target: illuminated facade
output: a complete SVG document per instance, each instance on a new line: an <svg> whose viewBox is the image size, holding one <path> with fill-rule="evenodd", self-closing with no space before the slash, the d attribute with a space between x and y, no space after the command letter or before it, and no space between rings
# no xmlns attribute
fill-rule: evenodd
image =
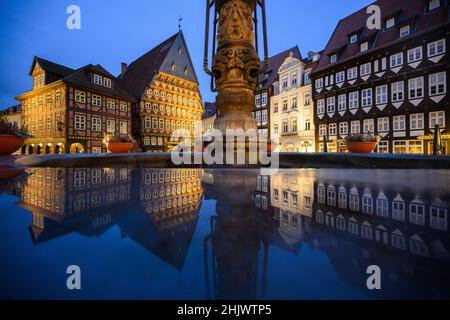
<svg viewBox="0 0 450 320"><path fill-rule="evenodd" d="M21 110L20 105L16 105L18 106L13 106L1 111L0 112L0 118L4 119L8 122L15 124L20 127L22 123Z"/></svg>
<svg viewBox="0 0 450 320"><path fill-rule="evenodd" d="M17 97L21 103L23 124L28 127L29 133L34 137L26 140L22 150L23 154L99 153L106 152L106 147L101 143L106 133L121 138L127 138L131 133L131 105L134 100L123 90L113 75L112 75L99 65L88 65L76 70L39 58L35 57L29 74L33 79L33 89Z"/></svg>
<svg viewBox="0 0 450 320"><path fill-rule="evenodd" d="M271 130L271 135L275 140L279 142L279 151L284 152L315 152L314 117L314 108L312 100L311 83L309 76L315 65L316 67L320 53L310 53L307 59L301 60L299 49L296 47L283 62L278 71L279 79L273 84L274 92L270 102L271 106L270 120Z"/></svg>
<svg viewBox="0 0 450 320"><path fill-rule="evenodd" d="M145 208L146 212L151 215L153 220L159 229L165 229L197 219L203 193L201 185L200 171L197 169L142 169L141 174L139 201Z"/></svg>
<svg viewBox="0 0 450 320"><path fill-rule="evenodd" d="M433 138L435 127L439 127L442 134L442 154L450 154L450 122L448 86L449 44L449 33L448 2L436 0L378 0L372 4L379 6L382 13L382 30L371 30L366 27L367 8L361 9L340 21L326 48L317 68L312 73L314 85L313 94L316 106L315 119L318 151L324 151L324 140L326 140L328 152L347 152L345 137L350 134L373 133L380 135L382 139L378 144L377 153L412 154L433 154Z"/></svg>
<svg viewBox="0 0 450 320"><path fill-rule="evenodd" d="M274 209L274 216L279 222L280 233L288 244L293 244L301 240L303 236L303 232L302 228L304 219L312 217L314 198L314 176L311 174L306 174L299 177L298 172L286 172L277 174L271 177L270 182L270 187L271 205Z"/></svg>
<svg viewBox="0 0 450 320"><path fill-rule="evenodd" d="M140 170L122 169L82 169L34 168L28 170L29 175L24 182L21 182L16 193L21 199L18 205L32 213L32 223L29 228L34 244L46 242L73 232L77 232L86 237L99 236L114 226L118 226L122 238L128 237L178 270L182 269L198 219L198 214L203 194L200 179L201 170L195 169L144 169Z"/></svg>
<svg viewBox="0 0 450 320"><path fill-rule="evenodd" d="M121 82L126 89L137 101L133 115L133 134L144 151L151 152L158 152L169 151L188 135L192 136L196 125L201 126L203 107L197 79L182 32L179 32L133 62L129 65L122 64ZM179 138L171 137L176 130L186 130Z"/></svg>

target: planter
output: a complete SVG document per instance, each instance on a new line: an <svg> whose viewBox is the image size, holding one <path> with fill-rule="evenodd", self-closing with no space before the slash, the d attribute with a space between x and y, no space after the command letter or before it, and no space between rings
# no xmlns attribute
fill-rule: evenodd
<svg viewBox="0 0 450 320"><path fill-rule="evenodd" d="M365 153L363 154L371 153L374 151L378 143L379 142L347 142L346 144L349 151L349 152L354 153Z"/></svg>
<svg viewBox="0 0 450 320"><path fill-rule="evenodd" d="M15 152L21 148L24 143L25 139L17 136L15 135L10 135L0 134L0 156L4 156L13 154Z"/></svg>
<svg viewBox="0 0 450 320"><path fill-rule="evenodd" d="M108 150L113 153L129 153L133 147L133 143L129 142L112 142L108 143Z"/></svg>

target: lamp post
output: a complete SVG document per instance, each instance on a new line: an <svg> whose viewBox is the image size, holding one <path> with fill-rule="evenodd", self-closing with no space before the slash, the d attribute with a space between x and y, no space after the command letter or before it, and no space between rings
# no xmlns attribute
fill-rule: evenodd
<svg viewBox="0 0 450 320"><path fill-rule="evenodd" d="M211 90L217 93L216 103L219 110L219 114L215 122L215 128L219 130L226 136L227 129L241 129L245 131L252 129L256 131L257 127L256 121L251 114L254 104L254 94L258 81L259 74L266 72L268 68L268 55L265 4L264 0L206 0L206 19L205 34L204 71L211 76ZM258 53L258 7L260 7L262 14L264 50L265 56L262 69ZM213 31L212 67L210 70L208 62L209 46L210 12L214 10Z"/></svg>

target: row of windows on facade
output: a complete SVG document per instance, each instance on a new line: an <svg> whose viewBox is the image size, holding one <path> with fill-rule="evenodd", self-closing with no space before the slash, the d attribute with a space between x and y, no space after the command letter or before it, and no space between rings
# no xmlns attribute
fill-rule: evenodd
<svg viewBox="0 0 450 320"><path fill-rule="evenodd" d="M348 194L340 191L338 194L338 199L336 202L336 194L335 190L328 190L327 195L328 202L325 202L325 188L318 188L318 193L317 202L320 204L327 204L331 206L337 206L341 209L353 211L371 215L375 214L380 217L385 218L389 218L389 207L391 207L391 215L392 219L400 221L405 221L406 213L406 203L400 196L391 202L391 206L389 206L389 200L383 195L374 201L370 194L366 194L361 197L357 194ZM418 225L425 226L425 204L419 201L414 201L409 203L409 222ZM440 230L447 231L447 209L439 206L430 206L429 211L430 219L440 220L441 221L434 226L440 226Z"/></svg>
<svg viewBox="0 0 450 320"><path fill-rule="evenodd" d="M360 211L365 214L375 214L380 217L389 218L389 201L385 195L381 192L378 196L375 203L370 191L366 190L362 196L360 197L356 188L352 188L349 195L344 187L339 187L337 194L335 186L328 186L325 190L325 186L319 186L317 189L317 202L320 204L326 204L335 207L336 205L341 209L347 209L358 212ZM421 200L415 199L409 203L410 222L413 220L415 224L425 225L425 205ZM392 219L396 220L405 221L405 213L406 203L398 193L391 203L391 207ZM439 206L430 206L430 216L445 221L445 228L447 228L447 209ZM361 200L361 208L360 205L360 198Z"/></svg>
<svg viewBox="0 0 450 320"><path fill-rule="evenodd" d="M311 104L311 94L309 93L305 93L304 96L304 107L309 107ZM298 108L298 101L296 96L295 96L291 98L291 105L290 110L297 110ZM282 104L282 111L289 111L289 99L283 99ZM278 102L274 102L273 111L273 113L278 113L279 109L279 105Z"/></svg>
<svg viewBox="0 0 450 320"><path fill-rule="evenodd" d="M56 107L60 107L61 103L61 92L60 90L56 90L54 98L52 93L48 93L45 95L40 95L36 98L32 98L29 102L25 102L24 105L24 110L22 111L26 111L30 110L26 107L31 107L31 111L33 112L37 103L37 107L41 108L44 106L44 98L46 98L45 100L46 104L45 105L47 108L51 108L52 106ZM53 104L53 101L55 101L55 104Z"/></svg>
<svg viewBox="0 0 450 320"><path fill-rule="evenodd" d="M31 115L26 118L28 119L23 121L25 126L29 128L31 132L38 131L44 131L44 116L41 112L40 114L34 114L34 119ZM45 118L46 130L49 131L56 129L58 129L58 127L64 115L61 113L56 113L52 115L54 116L48 116Z"/></svg>
<svg viewBox="0 0 450 320"><path fill-rule="evenodd" d="M397 115L399 116L387 117L381 117L376 119L377 126L375 128L375 119L363 119L362 133L366 133L371 132L386 133L391 131L391 122L393 131L405 131L406 127L407 115ZM322 137L327 134L327 126L328 128L328 136L335 136L339 133L340 136L349 134L349 122L342 122L338 123L323 124L319 125L319 136ZM425 113L409 114L409 130L422 130L426 129L425 122ZM433 129L437 123L441 128L445 128L445 111L429 112L429 124L428 129ZM350 121L350 133L361 133L361 120Z"/></svg>
<svg viewBox="0 0 450 320"><path fill-rule="evenodd" d="M80 103L86 103L86 92L78 90L75 90L75 102ZM98 95L92 94L91 99L91 104L94 106L102 106L102 97ZM116 100L112 98L107 98L106 101L106 106L108 109L115 110L116 108ZM128 110L128 103L124 101L120 101L119 106L119 110L122 112L127 112Z"/></svg>
<svg viewBox="0 0 450 320"><path fill-rule="evenodd" d="M315 84L316 90L319 89L348 81L356 79L358 76L358 67L353 67L346 70L348 72L342 71L324 78L315 79ZM374 61L363 64L359 67L359 76L362 77L370 76L372 73L372 65L373 67L373 72L376 73L387 70L387 58L382 58ZM428 58L430 58L446 53L445 39L442 39L428 44L427 49ZM407 63L413 63L421 61L423 58L423 50L422 45L408 50L406 54L407 59ZM404 66L404 52L398 53L390 56L390 69L397 68Z"/></svg>
<svg viewBox="0 0 450 320"><path fill-rule="evenodd" d="M91 181L91 185L98 185L102 183L104 177L106 183L111 183L116 181L116 169L110 169L106 170L100 169L93 169L90 171ZM73 175L74 187L76 188L85 187L88 175L87 170L76 170ZM118 177L119 181L123 181L128 180L129 176L129 170L124 168L123 168L119 170L119 175Z"/></svg>
<svg viewBox="0 0 450 320"><path fill-rule="evenodd" d="M337 111L347 111L347 105L349 110L357 109L361 106L363 108L370 107L374 104L379 105L387 104L389 101L388 85L381 85L374 89L370 88L359 91L350 92L347 100L347 94L342 94L337 96ZM429 75L428 80L428 90L429 96L433 96L446 94L446 71ZM407 80L408 86L407 90L409 100L421 99L425 97L424 82L424 76ZM390 102L394 103L405 101L405 81L399 81L391 84L390 89ZM325 99L321 99L317 100L317 114L321 115L326 113L333 114L336 112L336 96L326 98L326 109L325 106ZM375 91L375 98L372 92Z"/></svg>
<svg viewBox="0 0 450 320"><path fill-rule="evenodd" d="M424 141L420 140L393 140L392 143L393 148L392 153L397 154L424 154ZM386 140L378 141L377 149L377 153L384 154L390 153L389 148L390 142ZM336 146L337 141L333 140L337 138L336 136L327 142L329 150ZM344 141L338 141L341 148L345 149L346 146ZM324 144L323 142L319 144L319 149L323 152ZM320 137L321 140L324 137Z"/></svg>
<svg viewBox="0 0 450 320"><path fill-rule="evenodd" d="M148 172L144 174L144 184L151 184L169 182L174 182L187 179L191 179L198 178L199 174L197 170L170 170L172 171L160 172Z"/></svg>
<svg viewBox="0 0 450 320"><path fill-rule="evenodd" d="M316 213L316 222L320 224L324 224L340 231L346 231L355 236L360 236L364 239L369 240L374 240L385 245L392 245L395 249L406 250L406 241L405 237L401 231L397 229L391 233L391 242L389 242L389 233L382 225L378 225L375 230L369 222L365 221L360 225L354 217L349 218L347 222L341 214L335 218L334 213L328 212L324 215L322 211L318 210ZM417 234L409 237L409 242L410 252L417 255L425 256L429 256L429 249L420 237ZM439 224L439 220L432 219L430 224L433 229L439 229L438 224Z"/></svg>
<svg viewBox="0 0 450 320"><path fill-rule="evenodd" d="M285 205L290 205L293 207L298 207L298 194L296 193L291 192L283 190L282 191L282 203ZM311 208L312 202L312 197L310 196L304 196L304 208L308 209ZM279 201L279 190L277 189L273 189L273 193L274 201Z"/></svg>
<svg viewBox="0 0 450 320"><path fill-rule="evenodd" d="M172 196L194 193L198 190L200 190L199 186L188 183L189 184L181 184L165 187L160 188L151 190L147 190L143 192L145 200L155 199L159 199Z"/></svg>
<svg viewBox="0 0 450 320"><path fill-rule="evenodd" d="M190 131L194 132L196 127L196 123L194 122L175 121L173 120L153 118L145 118L144 123L144 128L147 129L160 130L164 130L169 132L181 129Z"/></svg>
<svg viewBox="0 0 450 320"><path fill-rule="evenodd" d="M172 116L176 116L185 118L188 117L193 118L193 119L197 118L201 115L200 111L189 110L187 109L174 106L165 105L161 104L146 102L141 102L141 107L147 111L149 113L153 112L154 113L165 113L168 115L172 114Z"/></svg>
<svg viewBox="0 0 450 320"><path fill-rule="evenodd" d="M285 75L281 77L281 92L291 90L292 88L296 88L299 86L298 77L298 72L296 71L290 74L290 80L288 75ZM302 85L306 85L311 83L310 76L310 72L306 72L303 76L303 80ZM280 85L277 81L273 86L274 86L274 95L278 95L280 92Z"/></svg>
<svg viewBox="0 0 450 320"><path fill-rule="evenodd" d="M148 89L147 91L147 95L153 96L156 98L160 98L164 101L166 101L170 103L177 103L181 105L198 107L200 103L197 99L188 98L183 96L169 93L167 93L164 91L160 91L156 89ZM195 97L197 96L195 92L191 92L190 94Z"/></svg>
<svg viewBox="0 0 450 320"><path fill-rule="evenodd" d="M90 209L102 207L100 206L105 205L109 205L114 203L118 201L128 200L129 191L125 187L121 187L118 191L110 191L105 194L105 200L102 199L102 195L98 193L94 193L90 195L90 200L89 207ZM73 211L76 213L86 211L88 208L87 199L83 197L84 198L75 199L73 202Z"/></svg>
<svg viewBox="0 0 450 320"><path fill-rule="evenodd" d="M398 33L398 38L403 38L409 36L411 33L411 25L408 24L400 26ZM384 30L388 30L392 28L398 24L398 18L394 17L390 17L384 20ZM427 11L431 11L436 9L440 7L440 0L427 0ZM359 34L354 33L349 36L349 44L351 45L357 43L359 39ZM369 41L364 41L360 43L360 53L364 52L369 50ZM332 64L338 61L338 54L332 54L329 58L329 63Z"/></svg>
<svg viewBox="0 0 450 320"><path fill-rule="evenodd" d="M282 123L282 132L283 134L290 133L297 133L298 131L298 118L294 118L289 120L287 119L283 120ZM311 124L311 120L307 119L304 122L304 131L308 131L312 130ZM279 133L279 128L278 124L274 124L273 127L273 131L274 135Z"/></svg>
<svg viewBox="0 0 450 320"><path fill-rule="evenodd" d="M99 76L101 75L95 74L93 76L93 83L97 85L103 86L107 88L111 88L112 86L112 81L110 78Z"/></svg>
<svg viewBox="0 0 450 320"><path fill-rule="evenodd" d="M75 114L74 119L74 129L83 131L87 129L86 115ZM91 121L91 131L96 132L102 132L104 129L102 125L102 118L98 117L92 116ZM116 133L116 119L106 119L106 132L114 134ZM124 135L128 133L128 121L119 121L119 133Z"/></svg>

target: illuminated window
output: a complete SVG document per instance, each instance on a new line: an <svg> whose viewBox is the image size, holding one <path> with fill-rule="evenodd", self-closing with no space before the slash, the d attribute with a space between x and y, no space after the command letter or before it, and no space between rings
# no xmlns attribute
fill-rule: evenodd
<svg viewBox="0 0 450 320"><path fill-rule="evenodd" d="M97 95L92 95L92 104L95 106L101 106L101 96Z"/></svg>
<svg viewBox="0 0 450 320"><path fill-rule="evenodd" d="M113 134L115 133L115 120L108 119L107 122L107 132Z"/></svg>
<svg viewBox="0 0 450 320"><path fill-rule="evenodd" d="M85 130L86 128L86 116L82 115L75 115L75 123L74 123L76 131L77 130Z"/></svg>
<svg viewBox="0 0 450 320"><path fill-rule="evenodd" d="M108 98L107 101L107 108L110 109L115 109L115 100L110 98Z"/></svg>
<svg viewBox="0 0 450 320"><path fill-rule="evenodd" d="M79 103L85 103L86 101L86 93L82 91L78 90L75 90L75 101Z"/></svg>
<svg viewBox="0 0 450 320"><path fill-rule="evenodd" d="M92 131L99 132L101 132L101 118L99 117L92 117Z"/></svg>
<svg viewBox="0 0 450 320"><path fill-rule="evenodd" d="M108 88L111 88L112 84L112 83L111 79L107 78L104 78L104 86Z"/></svg>
<svg viewBox="0 0 450 320"><path fill-rule="evenodd" d="M100 75L94 74L93 80L94 82L94 84L101 85L103 84L103 79Z"/></svg>
<svg viewBox="0 0 450 320"><path fill-rule="evenodd" d="M127 102L125 102L121 101L120 104L120 111L122 112L126 112L128 111Z"/></svg>

